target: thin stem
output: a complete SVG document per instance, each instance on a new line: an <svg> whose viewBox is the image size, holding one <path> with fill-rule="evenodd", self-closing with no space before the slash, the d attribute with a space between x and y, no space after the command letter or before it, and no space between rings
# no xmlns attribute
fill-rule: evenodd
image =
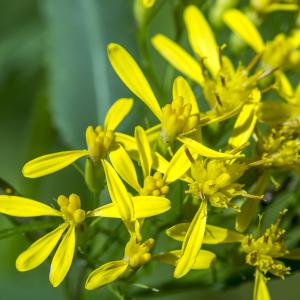
<svg viewBox="0 0 300 300"><path fill-rule="evenodd" d="M73 165L78 172L79 172L81 176L85 177L84 171L82 170L78 164L74 163L73 164Z"/></svg>

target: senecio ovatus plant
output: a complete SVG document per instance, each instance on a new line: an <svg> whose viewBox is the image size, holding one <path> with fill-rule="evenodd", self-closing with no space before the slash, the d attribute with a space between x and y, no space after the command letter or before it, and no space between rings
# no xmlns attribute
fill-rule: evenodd
<svg viewBox="0 0 300 300"><path fill-rule="evenodd" d="M219 260L218 247L222 248L221 244L232 244L232 255L240 259L227 259L227 263L242 265L254 275L253 300L270 300L267 282L274 277L283 278L292 271L287 260L300 259L300 251L296 248L290 249L285 241L286 230L281 226L288 209L279 209L277 219L268 227L262 228L268 195L282 184L275 179L289 172L299 173L300 154L300 83L294 87L284 71L298 71L300 67L300 28L295 27L289 34L278 33L272 40L264 40L259 31L257 22L251 21L254 12L261 17L276 10L292 12L299 9L296 1L256 1L252 0L247 14L233 7L236 1L227 1L222 14L223 24L254 50L251 61L234 65L225 44L218 45L212 29L204 15L198 7L191 5L184 8L183 19L192 54L177 42L159 32L150 39L153 46L163 58L182 74L175 78L172 85L171 100L166 103L154 92L141 67L123 45L111 42L107 48L109 60L115 72L128 89L151 111L156 122L151 126L145 126L142 121L134 127L132 136L115 130L131 111L135 101L130 98L119 98L108 110L103 124L95 127L88 126L85 133L86 145L85 149L70 150L44 155L34 159L25 164L22 172L25 177L36 178L49 175L73 164L82 174L94 200L82 198L76 194L57 196L56 201L50 205L15 194L11 190L0 196L0 212L9 216L21 218L48 216L55 219L54 228L35 240L16 260L16 268L22 272L36 268L51 256L49 279L54 288L59 286L67 276L73 262L79 256L86 260L85 289L92 290L115 282L132 283L145 264L155 263L170 264L174 269L173 275L176 280L196 270L209 269L215 270ZM109 260L103 261L101 251L94 261L89 254L94 239L101 230L97 225L105 221L105 217L124 225L128 233L123 244L123 256L110 256ZM204 131L208 130L211 136L226 123L231 124L230 133L222 143L209 144ZM155 220L158 216L174 209L175 198L180 205L176 219L168 219L162 226ZM155 245L158 235L165 235L173 249L166 243L160 244L166 248L156 252ZM139 5L148 11L156 8L159 1L139 1ZM156 227L158 234L149 235L150 229L145 235L143 226ZM224 220L232 219L235 228L221 226ZM84 171L74 162L85 158ZM218 225L210 222L217 213L219 218ZM107 237L110 242L118 237Z"/></svg>

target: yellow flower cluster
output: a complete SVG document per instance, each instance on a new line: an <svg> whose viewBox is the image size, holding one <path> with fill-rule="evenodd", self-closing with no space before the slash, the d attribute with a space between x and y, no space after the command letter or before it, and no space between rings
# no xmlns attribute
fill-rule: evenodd
<svg viewBox="0 0 300 300"><path fill-rule="evenodd" d="M98 199L92 206L84 199L80 200L78 195L72 194L68 197L61 195L57 197L57 208L21 196L0 195L0 212L11 216L24 217L50 216L61 218L62 224L36 241L18 257L16 264L18 271L32 270L46 260L58 245L51 263L50 281L55 288L64 280L70 268L78 246L77 239L81 231L88 233L91 227L91 219L116 218L121 220L129 234L123 258L105 263L91 272L87 277L85 288L91 290L118 280L125 280L147 263L153 260L174 265L174 278L180 278L192 270L210 268L218 258L215 253L201 248L206 244L239 243L245 255L245 263L255 268L254 299L269 299L265 276L267 272L282 278L291 271L278 258L287 257L290 253L283 241L285 230L279 227L283 212L277 221L259 237L241 232L249 229L267 190L270 178L265 174L279 168L296 169L299 164L300 145L299 141L300 87L293 89L283 70L300 69L300 32L297 28L289 37L279 33L272 41L264 42L257 28L243 12L233 8L224 12L223 22L256 52L248 65L239 64L237 68L225 53L225 46L218 46L212 30L203 13L193 4L184 9L183 16L193 56L165 35L157 34L152 39L153 46L171 65L188 78L179 75L173 82L172 101L163 106L156 96L138 63L123 46L113 43L108 45L108 57L114 70L129 90L147 106L157 119L157 124L147 129L137 124L132 135L116 132L117 127L130 112L134 101L130 98L119 98L107 112L103 126L88 127L86 131L86 149L65 151L42 156L29 161L23 168L23 176L31 178L38 178L58 171L85 157L86 161L84 176L89 189ZM180 181L188 197L192 198L188 222L168 225L167 235L180 243L182 248L151 255L155 239L150 238L143 242L143 226L146 219L166 212L172 208L172 200L168 197L175 181ZM232 130L222 150L209 148L202 132L207 128L220 130L227 119L232 125ZM209 224L210 212L222 210L236 216L236 231ZM272 1L251 1L252 8L259 12L268 12L281 8ZM203 112L189 80L201 88L209 110ZM254 185L245 184L244 178L252 171L260 174ZM285 101L264 100L264 94L273 90ZM111 202L104 204L100 200L100 192L107 188ZM144 7L151 7L155 1L143 1ZM262 82L265 77L272 84Z"/></svg>

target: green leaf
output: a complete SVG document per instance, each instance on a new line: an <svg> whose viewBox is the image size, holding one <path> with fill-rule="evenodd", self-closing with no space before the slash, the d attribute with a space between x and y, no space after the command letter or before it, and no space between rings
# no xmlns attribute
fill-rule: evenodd
<svg viewBox="0 0 300 300"><path fill-rule="evenodd" d="M129 41L135 37L131 34L134 27L133 19L130 13L131 6L128 1L118 0L109 1L57 0L47 0L41 2L48 29L50 46L48 56L48 66L50 86L50 104L54 122L65 142L75 147L82 147L84 143L84 133L87 126L103 123L105 115L109 107L118 97L127 96L129 92L120 93L120 86L124 89L109 65L106 53L106 45L112 41L119 42L128 48Z"/></svg>

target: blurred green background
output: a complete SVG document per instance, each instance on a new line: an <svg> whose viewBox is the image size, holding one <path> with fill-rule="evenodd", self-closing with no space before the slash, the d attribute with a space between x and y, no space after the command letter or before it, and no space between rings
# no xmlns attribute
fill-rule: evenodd
<svg viewBox="0 0 300 300"><path fill-rule="evenodd" d="M106 45L112 41L124 45L140 62L149 54L157 74L164 74L164 80L154 87L161 96L162 102L168 101L171 81L175 73L153 50L140 56L138 39L139 33L133 14L133 0L0 0L0 142L0 177L13 185L21 194L47 202L60 194L78 193L82 197L87 196L87 191L81 176L71 167L42 179L28 180L23 178L21 172L22 165L27 161L37 156L59 150L79 149L85 145L84 135L86 126L102 123L108 107L119 97L132 96L113 72L106 55ZM49 265L45 263L40 267L30 272L20 273L15 270L15 260L18 254L27 247L28 242L23 235L15 235L6 239L0 239L0 299L66 299L64 285L53 290L48 280ZM252 282L222 291L204 290L194 284L187 290L181 290L173 279L173 286L161 292L148 295L145 299L195 299L201 297L208 299L252 299ZM161 31L172 38L178 34L175 24L178 20L176 16L183 3L203 3L203 1L183 1L169 0L159 2L160 8L154 15L149 28L149 36ZM300 292L300 274L287 277L286 281L274 280L270 283L270 289L273 299L298 299ZM155 288L158 282L171 281L172 268L167 266L157 270L153 269L145 274L139 281ZM145 124L148 110L136 100L134 111L124 124L122 130L132 132L133 124ZM86 299L113 299L114 297L107 288L103 288L94 293L86 293ZM4 216L0 216L0 231L14 225ZM211 276L208 272L202 276Z"/></svg>

